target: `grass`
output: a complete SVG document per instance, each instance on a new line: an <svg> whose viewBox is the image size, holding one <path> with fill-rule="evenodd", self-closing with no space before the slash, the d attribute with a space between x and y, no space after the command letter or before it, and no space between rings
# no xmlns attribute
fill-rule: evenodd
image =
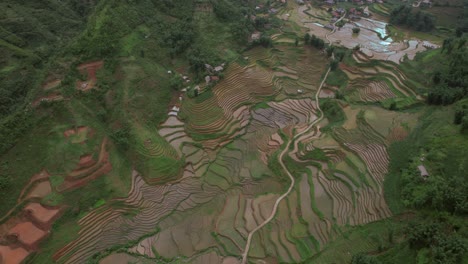
<svg viewBox="0 0 468 264"><path fill-rule="evenodd" d="M342 71L338 69L334 71L332 71L330 72L326 81L326 83L327 85L339 87L340 89L346 87L348 80L348 78L346 74Z"/></svg>
<svg viewBox="0 0 468 264"><path fill-rule="evenodd" d="M335 240L329 243L322 252L311 258L306 262L317 263L350 263L352 255L362 252L379 252L393 247L393 243L389 241L389 233L391 232L395 233L395 236L401 236L402 230L405 224L401 222L390 219L371 223L363 226L360 226L344 228L343 234Z"/></svg>

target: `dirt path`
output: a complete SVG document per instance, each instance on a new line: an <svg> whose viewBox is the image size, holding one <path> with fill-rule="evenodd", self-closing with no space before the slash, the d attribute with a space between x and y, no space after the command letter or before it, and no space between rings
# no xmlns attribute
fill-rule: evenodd
<svg viewBox="0 0 468 264"><path fill-rule="evenodd" d="M332 42L331 42L328 37L336 31L336 24L342 20L346 15L346 12L345 12L342 17L341 17L336 21L331 25L333 25L333 29L330 33L325 35L325 37L331 46Z"/></svg>
<svg viewBox="0 0 468 264"><path fill-rule="evenodd" d="M319 101L319 95L322 88L327 78L331 68L329 68L326 73L315 95L315 99L317 103L317 109L320 113L320 117L311 123L305 130L300 133L296 134L292 139L288 141L288 143L279 156L278 160L282 168L286 172L290 179L291 183L287 191L277 199L274 205L271 215L262 223L250 232L248 235L246 246L243 254L242 255L242 264L247 264L247 257L250 247L252 238L254 234L273 219L277 211L280 202L286 197L287 197L292 190L295 184L295 180L293 176L289 171L283 161L283 157L288 151L291 144L298 138L305 134L319 122L323 119L323 113L320 108Z"/></svg>

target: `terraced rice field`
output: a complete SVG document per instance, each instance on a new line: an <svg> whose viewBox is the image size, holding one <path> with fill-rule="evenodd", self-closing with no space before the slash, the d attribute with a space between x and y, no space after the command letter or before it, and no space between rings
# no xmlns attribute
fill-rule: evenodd
<svg viewBox="0 0 468 264"><path fill-rule="evenodd" d="M296 180L291 193L279 204L273 220L254 234L248 256L249 262L297 263L314 257L339 235L343 226L364 224L391 216L383 197L382 184L389 163L386 148L390 142L404 136L401 130L414 116L398 119L380 108L342 106L348 118L343 126L322 132L320 126L327 125L327 119L308 130L309 125L321 119L318 103L313 96L320 84L326 58L317 50L278 46L271 50L256 48L246 53L248 64L233 63L228 67L222 80L210 90L205 90L196 98L183 97L178 115L169 115L156 131L142 133L141 152L149 156L167 156L185 161L178 178L163 184L145 181L138 171L132 171L132 187L127 197L113 200L93 210L79 220L80 231L77 238L54 254L54 259L62 263L82 263L91 258L102 258L100 263L112 263L117 260L165 263L181 261L185 263L239 263L250 232L270 217L275 203L288 187L289 180L277 162L278 155L284 148L286 142L295 135L303 132L287 151L283 159ZM101 146L99 157L81 156L76 172L105 162L105 147ZM383 87L376 81L376 88L361 95L370 100L381 100ZM384 126L373 116L382 114L394 119L391 124ZM111 248L110 255L99 255Z"/></svg>
<svg viewBox="0 0 468 264"><path fill-rule="evenodd" d="M393 63L380 61L371 64L369 59L363 52L354 52L353 57L356 62L356 66L350 66L343 63L339 64L340 69L346 74L349 80L348 84L344 92L348 100L352 102L380 102L387 108L392 101L398 102L397 107L406 107L423 99L416 94L415 90L420 89L420 85L413 82L409 81L407 76Z"/></svg>

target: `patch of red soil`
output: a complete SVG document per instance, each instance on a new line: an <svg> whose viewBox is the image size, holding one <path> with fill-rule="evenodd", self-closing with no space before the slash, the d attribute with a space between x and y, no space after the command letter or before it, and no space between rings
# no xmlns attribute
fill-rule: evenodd
<svg viewBox="0 0 468 264"><path fill-rule="evenodd" d="M59 93L54 93L49 95L41 97L35 100L32 104L33 107L36 107L40 105L40 103L44 102L48 102L59 101L63 100L65 98Z"/></svg>
<svg viewBox="0 0 468 264"><path fill-rule="evenodd" d="M112 166L109 160L109 154L106 149L107 141L105 137L101 145L98 161L96 163L91 157L91 161L95 164L86 167L82 167L79 165L83 160L83 163L88 163L90 159L90 155L87 155L81 158L80 159L80 163L78 164L78 168L73 171L65 178L65 182L56 189L60 192L63 192L69 190L78 188L87 184L88 182L108 173L112 170Z"/></svg>
<svg viewBox="0 0 468 264"><path fill-rule="evenodd" d="M13 247L0 245L0 263L5 264L18 264L22 263L25 258L30 254L27 250L21 247L11 248Z"/></svg>
<svg viewBox="0 0 468 264"><path fill-rule="evenodd" d="M14 237L22 244L29 249L33 249L37 248L38 244L47 236L48 232L40 229L33 224L34 223L27 221L29 222L22 222L13 227L8 233L8 237Z"/></svg>
<svg viewBox="0 0 468 264"><path fill-rule="evenodd" d="M63 132L65 133L63 133L66 138L67 138L75 134L76 134L76 133L75 129L69 129L65 131Z"/></svg>
<svg viewBox="0 0 468 264"><path fill-rule="evenodd" d="M42 171L37 174L33 175L33 176L30 181L32 182L35 181L43 179L47 179L51 176L50 175L46 169L43 169Z"/></svg>
<svg viewBox="0 0 468 264"><path fill-rule="evenodd" d="M57 219L60 213L60 210L56 208L52 209L47 208L38 203L29 203L24 209L25 212L28 217L33 221L37 223L41 226L47 228L45 227L50 227L54 220Z"/></svg>
<svg viewBox="0 0 468 264"><path fill-rule="evenodd" d="M88 127L86 126L79 126L81 127L73 128L69 129L63 132L64 137L67 138L72 137L70 136L78 135L78 137L82 136L79 134L86 134L86 136L82 138L85 140L87 139L85 138L91 137L94 133L94 131ZM83 143L84 141L79 142L77 141L71 143Z"/></svg>
<svg viewBox="0 0 468 264"><path fill-rule="evenodd" d="M404 127L400 126L395 126L388 135L387 138L388 141L392 142L401 141L405 139L408 135L408 132Z"/></svg>
<svg viewBox="0 0 468 264"><path fill-rule="evenodd" d="M59 79L52 79L48 81L43 84L42 87L45 90L49 90L54 88L60 85L61 84L61 80Z"/></svg>
<svg viewBox="0 0 468 264"><path fill-rule="evenodd" d="M76 169L86 168L91 166L95 164L97 162L93 160L92 155L88 154L89 155L84 155L80 157L80 160L78 164L78 168Z"/></svg>
<svg viewBox="0 0 468 264"><path fill-rule="evenodd" d="M38 198L43 198L45 197L52 192L52 190L51 185L49 181L43 181L36 184L35 185L28 194L25 199Z"/></svg>
<svg viewBox="0 0 468 264"><path fill-rule="evenodd" d="M82 74L87 74L87 80L85 81L77 81L76 86L77 89L83 91L87 91L91 89L96 85L97 81L97 79L96 74L97 70L101 69L104 63L103 61L95 61L97 62L92 62L79 65L77 68Z"/></svg>
<svg viewBox="0 0 468 264"><path fill-rule="evenodd" d="M18 202L26 195L26 191L30 190L31 185L35 183L35 182L49 180L47 179L51 176L50 175L47 170L43 169L40 173L33 175L28 183L23 189L20 194Z"/></svg>
<svg viewBox="0 0 468 264"><path fill-rule="evenodd" d="M293 135L293 128L295 128L291 125L287 125L289 126L285 126L282 130L290 139Z"/></svg>

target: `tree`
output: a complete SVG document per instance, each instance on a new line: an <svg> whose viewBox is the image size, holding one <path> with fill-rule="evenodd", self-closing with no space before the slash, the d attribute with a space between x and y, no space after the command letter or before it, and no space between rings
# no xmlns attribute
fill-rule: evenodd
<svg viewBox="0 0 468 264"><path fill-rule="evenodd" d="M10 177L6 175L0 175L0 190L5 190L9 188L10 188L11 184L11 177Z"/></svg>
<svg viewBox="0 0 468 264"><path fill-rule="evenodd" d="M359 34L360 32L360 28L356 27L355 26L352 30L353 33L355 34Z"/></svg>
<svg viewBox="0 0 468 264"><path fill-rule="evenodd" d="M339 62L336 60L332 60L330 64L330 67L332 71L335 71L337 69Z"/></svg>
<svg viewBox="0 0 468 264"><path fill-rule="evenodd" d="M295 42L295 46L298 46L299 42L299 40L296 36Z"/></svg>
<svg viewBox="0 0 468 264"><path fill-rule="evenodd" d="M331 45L326 48L326 52L328 57L331 57L335 48L335 47Z"/></svg>
<svg viewBox="0 0 468 264"><path fill-rule="evenodd" d="M468 133L468 116L464 116L462 119L461 124L461 133L466 134Z"/></svg>
<svg viewBox="0 0 468 264"><path fill-rule="evenodd" d="M304 41L306 45L309 44L310 39L311 37L309 33L306 33L304 36Z"/></svg>

